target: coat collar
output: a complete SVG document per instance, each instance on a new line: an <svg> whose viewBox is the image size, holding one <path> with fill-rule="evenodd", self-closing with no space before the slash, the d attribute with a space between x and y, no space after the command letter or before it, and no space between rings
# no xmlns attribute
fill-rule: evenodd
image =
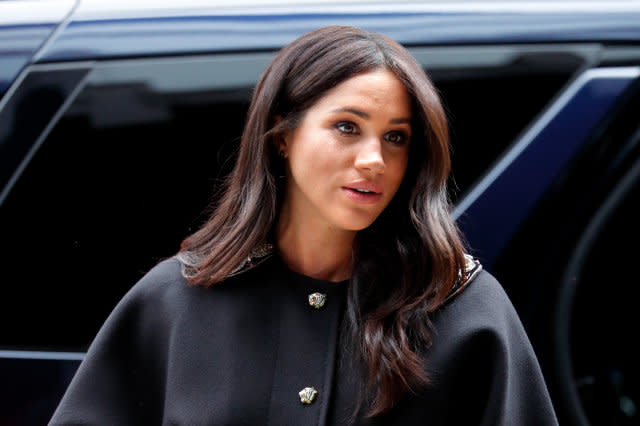
<svg viewBox="0 0 640 426"><path fill-rule="evenodd" d="M447 303L465 290L469 284L479 273L483 269L479 260L470 255L465 253L465 263L464 270L460 270L458 274L459 278L452 290L442 303ZM247 258L234 269L229 275L229 277L241 274L256 267L274 255L274 245L270 243L266 242L259 245L252 250Z"/></svg>

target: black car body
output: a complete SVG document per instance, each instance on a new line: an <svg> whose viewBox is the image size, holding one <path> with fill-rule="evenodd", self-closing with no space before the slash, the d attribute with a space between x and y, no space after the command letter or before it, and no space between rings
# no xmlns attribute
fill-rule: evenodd
<svg viewBox="0 0 640 426"><path fill-rule="evenodd" d="M637 317L636 243L639 239L640 119L640 5L636 2L371 2L217 2L113 2L57 0L0 1L0 233L2 277L0 320L0 424L41 424L49 418L95 333L122 295L157 261L176 252L181 240L202 222L211 192L229 169L253 85L278 48L311 29L330 24L354 25L386 34L407 46L439 87L451 122L454 169L451 187L456 219L468 238L473 254L501 281L516 306L538 354L562 425L640 425L640 380L633 340Z"/></svg>

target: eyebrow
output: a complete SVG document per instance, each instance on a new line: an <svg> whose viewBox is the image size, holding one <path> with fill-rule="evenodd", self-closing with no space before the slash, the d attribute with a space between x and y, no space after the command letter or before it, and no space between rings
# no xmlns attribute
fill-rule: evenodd
<svg viewBox="0 0 640 426"><path fill-rule="evenodd" d="M350 107L341 107L343 108L338 108L331 111L332 113L339 112L347 112L355 115L360 117L364 119L370 119L370 115L363 111ZM391 124L410 124L411 120L408 118L392 118L390 121Z"/></svg>

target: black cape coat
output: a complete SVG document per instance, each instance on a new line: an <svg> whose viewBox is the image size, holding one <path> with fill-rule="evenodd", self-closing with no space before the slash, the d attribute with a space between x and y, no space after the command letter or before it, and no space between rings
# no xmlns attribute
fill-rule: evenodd
<svg viewBox="0 0 640 426"><path fill-rule="evenodd" d="M349 353L339 344L340 324L348 282L336 283L317 280L291 271L276 256L209 289L186 284L178 259L167 259L148 272L122 299L98 333L49 424L118 425L345 425L357 401L359 372L348 365ZM433 315L434 341L424 360L433 383L418 393L405 395L390 413L367 420L361 411L354 424L363 425L553 425L557 422L538 362L517 314L499 283L488 272L481 271L464 290ZM312 404L301 404L299 391L310 386L318 392ZM326 294L326 304L320 308L310 306L307 295L317 292Z"/></svg>

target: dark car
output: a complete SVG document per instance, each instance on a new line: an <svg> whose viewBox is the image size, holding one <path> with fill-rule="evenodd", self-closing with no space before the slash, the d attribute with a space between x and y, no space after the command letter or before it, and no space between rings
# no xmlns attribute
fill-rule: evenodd
<svg viewBox="0 0 640 426"><path fill-rule="evenodd" d="M253 85L278 48L309 30L329 24L353 25L389 35L408 47L440 89L451 123L454 171L450 186L456 217L476 257L501 281L521 316L542 365L562 425L640 425L640 353L634 343L638 324L638 261L640 174L640 3L628 1L596 2L295 2L183 2L26 0L0 2L0 233L1 255L0 338L0 424L44 424L49 419L97 330L123 294L154 264L178 251L180 241L203 222L210 197L231 166Z"/></svg>

